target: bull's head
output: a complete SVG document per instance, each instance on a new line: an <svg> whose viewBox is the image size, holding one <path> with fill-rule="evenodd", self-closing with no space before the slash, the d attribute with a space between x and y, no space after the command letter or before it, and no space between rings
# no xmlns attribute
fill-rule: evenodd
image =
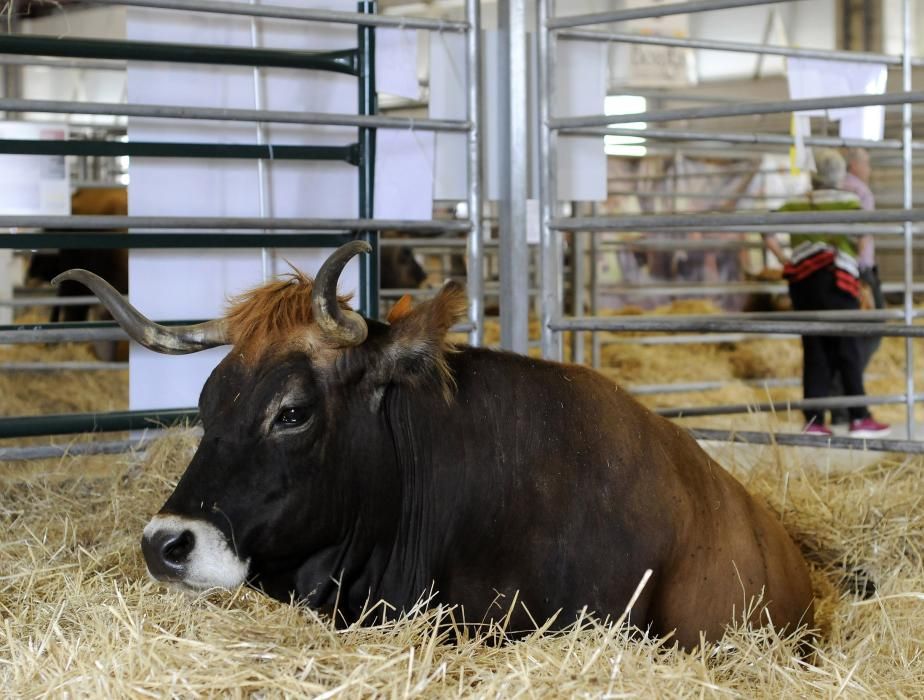
<svg viewBox="0 0 924 700"><path fill-rule="evenodd" d="M351 310L336 288L339 275L350 258L370 248L359 240L339 248L324 264L313 282L297 272L291 279L274 282L241 296L223 319L193 326L166 327L150 322L101 279L84 270L72 270L57 278L78 280L92 289L134 340L158 352L182 354L230 343L234 348L213 371L201 393L199 405L204 435L195 455L165 505L143 530L142 549L151 575L189 589L232 587L247 581L284 600L293 594L323 608L331 604L336 591L331 579L343 577L345 586L356 567L381 571L392 552L376 549L397 526L402 500L386 399L390 388L408 384L442 393L451 385L444 359L446 332L464 311L465 297L459 286L448 284L434 300L420 305L389 325L368 320Z"/></svg>

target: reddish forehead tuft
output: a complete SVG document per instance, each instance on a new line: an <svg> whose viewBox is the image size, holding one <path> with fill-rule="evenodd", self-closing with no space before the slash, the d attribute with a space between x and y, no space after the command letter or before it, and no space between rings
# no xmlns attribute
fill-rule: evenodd
<svg viewBox="0 0 924 700"><path fill-rule="evenodd" d="M249 350L247 356L257 356L267 345L287 340L293 334L306 332L312 322L312 298L313 280L297 270L280 279L272 281L243 293L232 300L226 315L230 337L235 347ZM339 300L342 307L348 308L349 296L340 296Z"/></svg>

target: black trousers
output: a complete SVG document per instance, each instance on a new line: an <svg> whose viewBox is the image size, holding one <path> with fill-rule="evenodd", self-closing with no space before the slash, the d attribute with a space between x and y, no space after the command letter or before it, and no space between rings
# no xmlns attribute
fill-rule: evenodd
<svg viewBox="0 0 924 700"><path fill-rule="evenodd" d="M836 374L841 379L844 396L864 396L863 375L865 359L860 338L845 336L802 336L804 398L825 398L833 395L833 381ZM790 294L794 309L799 311L822 310L859 310L859 300L836 286L833 267L818 271L803 280L790 284ZM862 419L871 415L865 406L851 406L847 409L850 420ZM820 424L824 423L825 410L814 409L804 411L806 421Z"/></svg>

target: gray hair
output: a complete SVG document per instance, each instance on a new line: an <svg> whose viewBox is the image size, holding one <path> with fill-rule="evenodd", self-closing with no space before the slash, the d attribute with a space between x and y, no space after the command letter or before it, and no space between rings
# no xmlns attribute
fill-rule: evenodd
<svg viewBox="0 0 924 700"><path fill-rule="evenodd" d="M813 151L816 169L812 177L813 186L817 188L836 189L840 187L847 172L847 167L844 158L837 150L830 148L820 148Z"/></svg>

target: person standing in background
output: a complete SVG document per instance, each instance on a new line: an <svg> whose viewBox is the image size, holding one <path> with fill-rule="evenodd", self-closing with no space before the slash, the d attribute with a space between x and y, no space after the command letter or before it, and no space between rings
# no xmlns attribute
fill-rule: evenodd
<svg viewBox="0 0 924 700"><path fill-rule="evenodd" d="M871 171L869 152L863 148L847 148L844 153L847 170L841 188L856 195L860 202L861 209L867 211L875 210L875 198L869 186ZM881 309L885 306L875 258L875 238L869 234L861 237L858 265L860 280L868 290L867 302L870 308ZM858 338L861 356L861 365L865 371L873 355L880 346L882 339L877 336ZM846 409L839 408L831 410L831 423L836 425L849 423ZM832 391L836 395L843 394L843 383L839 373L835 373Z"/></svg>
<svg viewBox="0 0 924 700"><path fill-rule="evenodd" d="M767 235L766 246L783 266L794 309L798 311L860 310L859 260L872 261L868 248L872 242L872 236L855 236L833 233L791 234L792 257L787 256L776 234ZM803 387L806 400L833 396L834 376L839 375L843 384L843 394L849 396L864 396L862 355L858 338L849 336L803 336ZM816 170L812 177L813 190L801 197L788 201L780 211L850 210L862 208L859 196L842 189L846 171L845 160L838 151L831 149L815 149ZM854 405L847 408L850 421L848 434L852 437L865 438L881 437L889 433L890 426L876 421L864 405ZM825 425L825 411L821 409L805 409L805 432L829 437L833 432Z"/></svg>

